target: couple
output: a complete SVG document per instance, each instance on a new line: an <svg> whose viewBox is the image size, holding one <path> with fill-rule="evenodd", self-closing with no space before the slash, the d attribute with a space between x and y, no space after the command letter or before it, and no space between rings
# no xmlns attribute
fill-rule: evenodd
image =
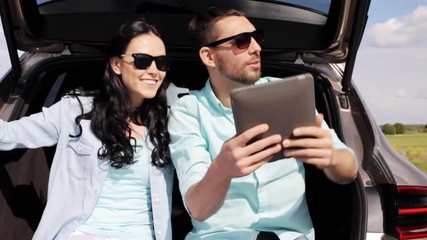
<svg viewBox="0 0 427 240"><path fill-rule="evenodd" d="M48 203L33 239L172 239L170 220L173 167L175 165L185 206L192 218L193 228L186 239L314 239L314 233L305 198L304 162L322 169L328 178L335 182L344 183L354 179L357 172L357 165L353 154L325 124L321 115L317 116L317 126L294 129L294 135L302 137L298 140L283 139L275 135L245 145L249 139L266 131L269 127L263 123L236 137L230 106L229 90L239 86L269 81L269 78L260 78L261 72L260 56L262 37L241 11L214 7L196 16L189 24L189 29L202 61L207 67L210 77L203 89L183 97L173 105L169 114L166 102L167 84L164 80L169 64L164 43L155 27L139 20L122 25L112 42L108 54L109 59L100 91L95 92L73 91L53 106L31 116L7 123L0 121L0 149L4 150L22 147L33 148L58 144L49 179ZM268 164L270 157L281 150L282 146L303 148L299 150L285 150L290 158ZM289 193L278 195L277 191Z"/></svg>

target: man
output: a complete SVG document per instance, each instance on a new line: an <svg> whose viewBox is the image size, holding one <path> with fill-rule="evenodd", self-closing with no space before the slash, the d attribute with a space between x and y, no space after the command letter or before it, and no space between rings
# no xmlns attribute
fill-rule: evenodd
<svg viewBox="0 0 427 240"><path fill-rule="evenodd" d="M336 183L346 183L355 179L357 172L357 164L352 151L341 142L333 131L328 128L321 115L316 116L316 126L296 128L293 133L299 139L283 139L278 135L269 136L247 145L248 140L267 131L269 125L263 124L256 126L237 136L236 135L230 100L230 91L236 87L269 81L271 78L260 78L261 73L260 46L262 39L255 28L242 12L236 10L213 7L195 17L189 24L189 29L202 61L206 66L210 76L204 88L180 99L172 106L169 124L171 139L170 149L173 162L176 168L184 203L192 218L193 230L187 235L187 239L314 239L314 230L309 214L305 196L304 163L311 164L323 170L327 177ZM278 161L269 162L273 154L283 151L288 157ZM291 150L291 146L300 148Z"/></svg>

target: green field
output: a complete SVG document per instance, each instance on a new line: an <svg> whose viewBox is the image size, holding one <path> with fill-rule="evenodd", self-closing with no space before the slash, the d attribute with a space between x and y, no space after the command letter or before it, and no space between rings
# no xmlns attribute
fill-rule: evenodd
<svg viewBox="0 0 427 240"><path fill-rule="evenodd" d="M386 137L395 150L400 154L411 161L413 163L420 169L427 174L427 133L414 133L412 134L406 134L386 135Z"/></svg>

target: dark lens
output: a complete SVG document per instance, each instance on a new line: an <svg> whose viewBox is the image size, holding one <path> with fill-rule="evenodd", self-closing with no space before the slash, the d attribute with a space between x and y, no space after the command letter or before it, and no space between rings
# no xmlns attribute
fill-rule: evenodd
<svg viewBox="0 0 427 240"><path fill-rule="evenodd" d="M162 56L154 57L147 54L133 54L134 60L134 64L137 69L145 69L149 68L152 63L153 59L155 61L157 69L161 71L165 71L169 70L170 64L170 59L166 56Z"/></svg>
<svg viewBox="0 0 427 240"><path fill-rule="evenodd" d="M133 54L134 60L134 64L137 69L147 69L151 64L153 60L153 57L149 55L145 54Z"/></svg>
<svg viewBox="0 0 427 240"><path fill-rule="evenodd" d="M160 56L155 58L157 59L155 60L157 68L159 69L157 70L164 71L168 71L170 67L170 58L166 56Z"/></svg>
<svg viewBox="0 0 427 240"><path fill-rule="evenodd" d="M247 49L249 47L251 40L251 33L242 33L240 34L235 36L235 38L236 46L240 49Z"/></svg>

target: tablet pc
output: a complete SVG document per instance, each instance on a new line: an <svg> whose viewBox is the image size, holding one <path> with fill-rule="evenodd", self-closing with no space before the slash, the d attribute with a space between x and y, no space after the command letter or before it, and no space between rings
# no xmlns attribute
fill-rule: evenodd
<svg viewBox="0 0 427 240"><path fill-rule="evenodd" d="M293 129L297 127L315 125L315 106L314 83L313 76L307 73L283 78L271 82L241 87L231 90L231 102L237 136L248 129L262 123L269 123L269 130L264 134L252 139L249 143L274 134L281 134L283 139L291 138ZM283 151L281 151L273 157L272 161L284 158Z"/></svg>

